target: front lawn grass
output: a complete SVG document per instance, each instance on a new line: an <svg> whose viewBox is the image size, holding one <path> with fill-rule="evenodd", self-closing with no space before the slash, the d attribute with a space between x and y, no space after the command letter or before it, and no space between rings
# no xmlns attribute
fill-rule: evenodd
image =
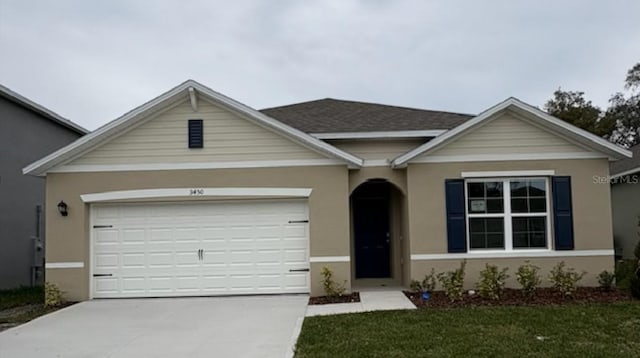
<svg viewBox="0 0 640 358"><path fill-rule="evenodd" d="M311 317L306 318L297 344L296 357L640 357L640 302L625 303L536 307L490 307L447 309L423 309L412 311L384 311L342 315Z"/></svg>
<svg viewBox="0 0 640 358"><path fill-rule="evenodd" d="M34 287L23 287L12 289L0 290L0 310L2 310L32 304L44 304L44 288L41 286L36 286Z"/></svg>

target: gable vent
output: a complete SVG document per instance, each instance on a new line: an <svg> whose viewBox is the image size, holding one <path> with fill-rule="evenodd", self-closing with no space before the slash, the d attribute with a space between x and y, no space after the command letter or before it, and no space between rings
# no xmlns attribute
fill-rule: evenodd
<svg viewBox="0 0 640 358"><path fill-rule="evenodd" d="M188 122L188 144L189 148L203 148L203 120L199 119L189 119Z"/></svg>

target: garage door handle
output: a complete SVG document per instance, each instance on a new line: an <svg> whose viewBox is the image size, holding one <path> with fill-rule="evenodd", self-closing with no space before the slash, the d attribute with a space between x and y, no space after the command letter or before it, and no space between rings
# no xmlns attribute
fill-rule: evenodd
<svg viewBox="0 0 640 358"><path fill-rule="evenodd" d="M111 274L93 274L93 277L110 277L113 275Z"/></svg>
<svg viewBox="0 0 640 358"><path fill-rule="evenodd" d="M309 220L292 220L288 221L289 224L298 223L309 223Z"/></svg>
<svg viewBox="0 0 640 358"><path fill-rule="evenodd" d="M114 226L110 225L94 225L93 228L111 228Z"/></svg>
<svg viewBox="0 0 640 358"><path fill-rule="evenodd" d="M311 270L308 268L304 268L306 269L290 269L289 272L308 272Z"/></svg>

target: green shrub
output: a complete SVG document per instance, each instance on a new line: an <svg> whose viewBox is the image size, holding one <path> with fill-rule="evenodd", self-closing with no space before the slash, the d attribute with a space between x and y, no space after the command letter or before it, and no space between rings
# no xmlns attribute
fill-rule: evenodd
<svg viewBox="0 0 640 358"><path fill-rule="evenodd" d="M634 274L635 269L637 264L635 260L620 260L616 262L615 269L615 282L617 287L626 290L630 288L630 282Z"/></svg>
<svg viewBox="0 0 640 358"><path fill-rule="evenodd" d="M640 267L638 271L632 278L631 277L629 288L631 293L634 298L640 299Z"/></svg>
<svg viewBox="0 0 640 358"><path fill-rule="evenodd" d="M435 272L435 269L432 268L429 274L425 275L425 278L423 279L422 284L423 291L432 292L435 290L437 282L437 276Z"/></svg>
<svg viewBox="0 0 640 358"><path fill-rule="evenodd" d="M45 282L44 290L45 292L45 307L56 307L61 306L65 302L63 293L57 285L49 282Z"/></svg>
<svg viewBox="0 0 640 358"><path fill-rule="evenodd" d="M333 280L333 271L325 266L321 271L323 288L326 296L330 297L334 297L341 296L344 294L346 290L344 286L346 285L346 279L343 284L339 284Z"/></svg>
<svg viewBox="0 0 640 358"><path fill-rule="evenodd" d="M578 273L572 268L568 268L565 270L565 265L564 261L561 261L552 269L549 276L549 280L550 280L554 289L566 297L573 296L577 288L577 282L581 280L587 272Z"/></svg>
<svg viewBox="0 0 640 358"><path fill-rule="evenodd" d="M615 280L615 274L610 272L606 270L603 270L598 276L598 281L601 288L609 292L612 288Z"/></svg>
<svg viewBox="0 0 640 358"><path fill-rule="evenodd" d="M417 280L412 280L409 287L411 291L415 293L419 293L423 292L423 287L421 282Z"/></svg>
<svg viewBox="0 0 640 358"><path fill-rule="evenodd" d="M480 272L480 280L477 284L478 293L481 297L497 300L502 296L506 280L509 276L506 272L508 271L508 267L501 270L500 271L496 265L485 264L485 269Z"/></svg>
<svg viewBox="0 0 640 358"><path fill-rule="evenodd" d="M516 273L516 278L518 282L521 286L523 295L528 298L532 298L535 294L535 292L541 283L541 279L538 272L541 269L537 266L530 264L529 261L525 261L525 264L520 266Z"/></svg>
<svg viewBox="0 0 640 358"><path fill-rule="evenodd" d="M462 299L464 291L463 287L464 283L465 272L466 264L466 260L461 262L460 268L456 269L456 270L438 274L438 279L441 284L446 295L451 301L454 301Z"/></svg>

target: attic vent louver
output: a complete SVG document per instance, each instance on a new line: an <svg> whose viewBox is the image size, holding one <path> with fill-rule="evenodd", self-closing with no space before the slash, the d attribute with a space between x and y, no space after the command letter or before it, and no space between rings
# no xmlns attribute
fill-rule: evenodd
<svg viewBox="0 0 640 358"><path fill-rule="evenodd" d="M189 148L203 148L203 120L199 119L189 119L188 122L188 144Z"/></svg>

